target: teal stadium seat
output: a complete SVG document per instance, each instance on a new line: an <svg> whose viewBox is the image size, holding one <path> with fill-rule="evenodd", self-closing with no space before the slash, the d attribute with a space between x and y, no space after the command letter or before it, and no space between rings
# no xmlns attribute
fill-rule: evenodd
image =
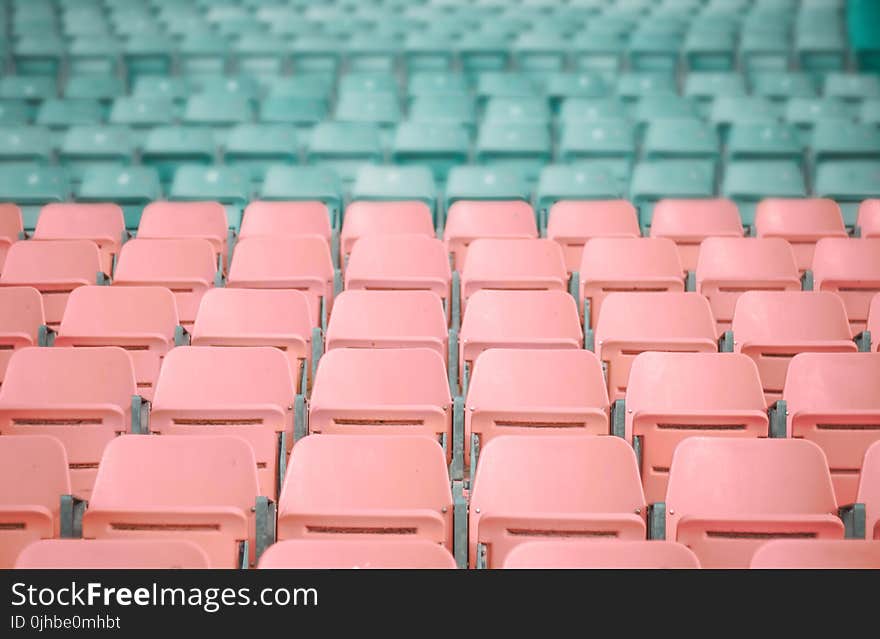
<svg viewBox="0 0 880 639"><path fill-rule="evenodd" d="M243 209L251 197L251 181L245 172L235 167L225 166L212 166L182 165L175 172L169 192L169 199L180 201L215 201L224 205L230 229L237 231L240 227Z"/></svg>
<svg viewBox="0 0 880 639"><path fill-rule="evenodd" d="M224 151L224 162L244 170L252 181L260 182L270 166L278 164L296 164L299 158L299 144L295 127L284 124L239 124L230 130L227 136Z"/></svg>
<svg viewBox="0 0 880 639"><path fill-rule="evenodd" d="M75 182L81 181L84 170L96 166L124 166L132 164L135 146L127 128L116 126L72 126L64 135L59 154L59 163L68 168L71 179Z"/></svg>
<svg viewBox="0 0 880 639"><path fill-rule="evenodd" d="M16 126L6 125L0 128L0 164L18 164L25 163L48 164L52 159L55 148L55 143L52 133L48 128L40 126Z"/></svg>
<svg viewBox="0 0 880 639"><path fill-rule="evenodd" d="M258 193L259 199L274 201L317 201L326 205L334 228L338 230L341 222L341 211L344 199L343 186L337 173L330 168L309 166L288 166L274 165L268 169Z"/></svg>
<svg viewBox="0 0 880 639"><path fill-rule="evenodd" d="M33 232L42 205L54 202L63 202L69 199L71 194L71 185L67 173L63 168L54 166L0 165L0 202L13 202L20 206L23 226L25 232Z"/></svg>
<svg viewBox="0 0 880 639"><path fill-rule="evenodd" d="M101 124L104 113L102 106L97 100L81 99L61 99L55 98L43 101L37 111L35 124L58 130L65 130L71 126Z"/></svg>
<svg viewBox="0 0 880 639"><path fill-rule="evenodd" d="M817 197L825 197L838 201L846 226L853 227L856 222L859 204L864 200L880 197L880 162L860 160L839 160L823 162L817 169L813 191Z"/></svg>
<svg viewBox="0 0 880 639"><path fill-rule="evenodd" d="M639 222L642 227L650 227L653 214L653 208L657 201L668 198L679 199L708 198L715 194L715 169L713 160L673 159L637 163L633 173L629 196L639 213Z"/></svg>
<svg viewBox="0 0 880 639"><path fill-rule="evenodd" d="M727 164L721 190L722 195L732 200L737 204L744 227L751 227L754 223L755 207L760 200L771 197L782 198L802 198L808 196L802 167L798 162L779 160L762 160L760 161L735 161Z"/></svg>
<svg viewBox="0 0 880 639"><path fill-rule="evenodd" d="M391 157L392 162L405 166L411 165L428 167L433 173L435 180L444 181L452 167L468 162L469 155L469 135L465 126L458 124L411 122L402 122L396 129L392 146Z"/></svg>
<svg viewBox="0 0 880 639"><path fill-rule="evenodd" d="M184 164L211 164L215 161L216 148L213 134L208 128L176 126L161 126L152 128L144 141L141 157L142 164L155 167L158 171L163 184L170 184L178 167Z"/></svg>
<svg viewBox="0 0 880 639"><path fill-rule="evenodd" d="M75 200L79 202L114 202L123 209L126 229L133 232L138 228L143 208L152 201L161 199L162 191L158 172L154 167L105 165L86 167L82 172L80 181L75 190Z"/></svg>
<svg viewBox="0 0 880 639"><path fill-rule="evenodd" d="M545 229L549 209L555 203L562 200L609 200L618 199L623 196L623 189L619 180L610 168L599 164L573 164L547 165L541 171L536 189L535 198L536 212L539 218L539 228Z"/></svg>
<svg viewBox="0 0 880 639"><path fill-rule="evenodd" d="M365 164L378 164L384 159L379 127L372 123L335 122L326 121L317 125L313 130L306 156L308 163L319 166L325 166L337 171L343 181L353 182L358 169Z"/></svg>

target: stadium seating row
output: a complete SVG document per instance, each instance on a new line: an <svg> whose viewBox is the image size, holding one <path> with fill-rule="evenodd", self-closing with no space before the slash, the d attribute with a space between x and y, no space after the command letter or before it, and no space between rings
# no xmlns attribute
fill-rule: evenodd
<svg viewBox="0 0 880 639"><path fill-rule="evenodd" d="M604 564L719 568L771 565L782 558L759 560L762 544L775 538L800 540L804 548L788 547L788 561L798 565L801 550L809 557L812 540L844 540L845 531L823 453L811 442L795 439L690 437L679 444L673 457L665 502L649 503L642 492L634 450L618 437L499 437L485 447L468 508L456 483L450 484L439 445L424 436L371 435L309 436L295 445L279 502L276 528L275 503L261 496L252 447L234 436L121 436L108 443L87 508L71 498L65 450L55 438L38 435L0 437L4 471L17 480L5 483L4 563L11 566L23 549L19 565L57 565L57 555L69 542L30 545L34 540L82 535L88 540L130 540L135 546L116 550L152 566L252 567L277 538L281 543L268 551L265 567L314 565L335 567L373 561L386 565L450 567L450 552L461 558L466 551L469 567L512 567L590 564L597 540L609 540ZM855 518L840 510L844 519L858 522L859 531L879 540L876 518L880 445L874 444L866 453ZM876 561L876 544L848 540L815 548L816 555L865 567ZM84 540L68 560L76 564L102 548ZM111 551L98 565L119 565L123 558ZM395 561L387 557L401 540L405 551ZM616 554L634 550L628 562ZM614 544L628 542L632 545L614 550ZM646 539L676 541L674 545Z"/></svg>

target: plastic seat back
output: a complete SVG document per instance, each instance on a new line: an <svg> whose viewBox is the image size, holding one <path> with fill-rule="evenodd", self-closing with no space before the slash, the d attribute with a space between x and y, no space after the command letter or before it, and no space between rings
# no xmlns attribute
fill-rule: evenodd
<svg viewBox="0 0 880 639"><path fill-rule="evenodd" d="M868 448L863 461L856 501L865 505L866 521L865 531L867 539L880 540L880 444L874 443Z"/></svg>
<svg viewBox="0 0 880 639"><path fill-rule="evenodd" d="M438 353L446 363L448 359L448 339L447 324L442 302L433 292L420 290L412 291L346 290L338 296L334 305L334 311L328 323L325 340L326 351L342 348L428 348Z"/></svg>
<svg viewBox="0 0 880 639"><path fill-rule="evenodd" d="M865 330L871 298L880 291L880 239L823 238L817 242L813 262L814 290L835 292L844 302L853 335Z"/></svg>
<svg viewBox="0 0 880 639"><path fill-rule="evenodd" d="M41 328L45 323L42 299L38 290L31 287L5 287L0 289L0 386L1 388L9 361L16 350L24 347L40 345Z"/></svg>
<svg viewBox="0 0 880 639"><path fill-rule="evenodd" d="M452 550L452 494L441 446L427 437L374 435L310 436L298 442L293 451L278 508L278 539L336 539L356 541L376 538L393 542L422 538Z"/></svg>
<svg viewBox="0 0 880 639"><path fill-rule="evenodd" d="M768 569L772 570L787 569L880 569L880 542L860 540L821 540L781 539L767 542L759 547L753 556L749 567L755 569Z"/></svg>
<svg viewBox="0 0 880 639"><path fill-rule="evenodd" d="M632 204L625 200L585 200L577 201L566 200L556 202L550 207L547 222L546 237L559 243L563 250L567 272L577 271L580 265L584 246L589 239L596 237L637 237L641 235L636 211Z"/></svg>
<svg viewBox="0 0 880 639"><path fill-rule="evenodd" d="M520 544L509 553L502 567L509 569L696 569L700 567L698 559L687 547L673 542L657 541L627 541L567 540L563 541L537 541Z"/></svg>
<svg viewBox="0 0 880 639"><path fill-rule="evenodd" d="M474 465L473 453L495 438L504 435L536 436L559 435L609 434L609 403L599 362L590 351L569 349L556 350L514 349L491 348L477 358L467 391L465 422L465 463Z"/></svg>
<svg viewBox="0 0 880 639"><path fill-rule="evenodd" d="M880 199L866 199L859 205L857 223L862 238L880 238Z"/></svg>
<svg viewBox="0 0 880 639"><path fill-rule="evenodd" d="M68 460L63 445L54 438L40 435L0 436L0 524L0 567L7 569L12 568L20 551L37 540L58 537L61 527L61 496L71 493L71 484L68 469Z"/></svg>
<svg viewBox="0 0 880 639"><path fill-rule="evenodd" d="M737 206L729 199L718 199L661 199L655 204L650 232L651 237L663 237L673 240L676 244L684 271L695 271L700 245L706 237L743 237L743 229Z"/></svg>
<svg viewBox="0 0 880 639"><path fill-rule="evenodd" d="M819 198L809 199L782 199L770 198L757 203L755 217L755 228L757 237L779 237L788 241L794 254L798 268L801 273L811 268L816 241L824 237L837 237L846 238L847 234L838 204L832 200Z"/></svg>
<svg viewBox="0 0 880 639"><path fill-rule="evenodd" d="M461 292L463 308L470 295L481 289L502 290L566 290L568 280L561 247L550 239L477 239L471 245L461 272Z"/></svg>
<svg viewBox="0 0 880 639"><path fill-rule="evenodd" d="M309 416L309 433L314 434L382 434L427 436L443 444L449 461L452 453L452 407L446 371L442 357L432 350L421 348L400 348L396 349L335 349L325 354L318 369L310 401Z"/></svg>
<svg viewBox="0 0 880 639"><path fill-rule="evenodd" d="M223 205L218 202L209 201L185 202L158 201L150 203L144 208L138 228L137 237L143 239L204 239L210 242L216 255L222 257L225 266L228 255L228 225L226 211Z"/></svg>
<svg viewBox="0 0 880 639"><path fill-rule="evenodd" d="M155 392L150 418L150 432L165 435L191 435L214 434L233 435L246 440L253 448L260 481L260 494L274 498L280 484L278 459L292 447L293 433L293 410L295 387L287 358L279 349L268 347L250 347L232 348L184 346L173 350L166 356Z"/></svg>
<svg viewBox="0 0 880 639"><path fill-rule="evenodd" d="M42 296L47 326L54 328L60 324L69 295L74 288L97 283L102 273L100 253L95 243L83 240L46 240L37 242L17 242L10 247L0 279L0 286L29 286L38 289Z"/></svg>
<svg viewBox="0 0 880 639"><path fill-rule="evenodd" d="M54 342L55 346L79 347L88 346L119 346L127 351L133 363L138 392L144 399L151 400L163 357L174 347L179 322L174 295L164 287L122 287L82 286L72 292Z"/></svg>
<svg viewBox="0 0 880 639"><path fill-rule="evenodd" d="M101 254L101 271L109 275L113 273L113 267L122 243L126 237L123 210L115 204L52 203L42 207L33 235L34 240L90 240L97 245Z"/></svg>
<svg viewBox="0 0 880 639"><path fill-rule="evenodd" d="M161 437L128 436L118 438L109 445L102 459L89 507L83 518L83 535L85 539L170 540L187 540L197 544L207 554L210 568L233 568L241 565L240 546L245 541L253 543L255 535L255 517L252 512L259 489L253 451L246 441L238 437L218 436Z"/></svg>
<svg viewBox="0 0 880 639"><path fill-rule="evenodd" d="M453 256L453 268L460 271L463 267L468 248L472 241L482 238L505 238L509 239L520 238L538 238L538 231L534 211L529 203L517 200L501 201L480 201L460 200L449 205L444 231L444 238L448 252Z"/></svg>
<svg viewBox="0 0 880 639"><path fill-rule="evenodd" d="M228 347L247 346L272 346L284 352L296 382L296 388L302 388L304 377L310 385L313 359L313 326L312 313L308 297L300 291L284 290L216 288L206 292L201 301L196 319L191 332L191 345Z"/></svg>
<svg viewBox="0 0 880 639"><path fill-rule="evenodd" d="M430 209L426 203L413 201L378 202L366 201L354 201L346 208L340 235L340 252L341 266L344 267L356 241L363 236L376 234L394 234L434 236L434 228Z"/></svg>
<svg viewBox="0 0 880 639"><path fill-rule="evenodd" d="M593 336L593 347L604 368L611 401L624 398L633 361L638 354L647 351L680 352L717 352L717 345L714 320L708 303L705 298L695 293L673 292L655 293L626 292L610 294L605 298Z"/></svg>
<svg viewBox="0 0 880 639"><path fill-rule="evenodd" d="M636 357L633 363L627 391L624 437L640 451L641 475L648 502L662 501L668 482L670 464L677 446L689 437L703 435L717 437L767 437L769 425L756 367L747 357L735 354L646 352Z"/></svg>
<svg viewBox="0 0 880 639"><path fill-rule="evenodd" d="M737 300L742 293L751 290L780 291L801 291L801 283L794 255L787 241L780 238L721 238L709 237L701 244L695 276L696 290L709 300L718 329L719 334L730 328Z"/></svg>
<svg viewBox="0 0 880 639"><path fill-rule="evenodd" d="M16 569L204 569L209 568L209 559L204 550L193 542L184 540L122 539L65 539L34 542L20 553L15 563Z"/></svg>
<svg viewBox="0 0 880 639"><path fill-rule="evenodd" d="M253 201L246 207L239 235L241 239L253 236L287 236L318 235L325 238L330 245L332 235L330 213L326 204L318 201Z"/></svg>
<svg viewBox="0 0 880 639"><path fill-rule="evenodd" d="M632 449L620 438L583 435L579 437L497 437L486 446L480 458L471 494L469 525L469 566L485 565L490 568L502 566L510 552L519 544L550 536L571 538L639 540L645 538L645 502Z"/></svg>
<svg viewBox="0 0 880 639"><path fill-rule="evenodd" d="M432 292L442 299L446 308L450 308L452 276L448 256L443 242L431 236L400 234L376 234L363 237L356 242L351 251L345 273L345 290L426 290Z"/></svg>
<svg viewBox="0 0 880 639"><path fill-rule="evenodd" d="M192 327L202 295L214 285L217 268L214 248L207 239L135 239L125 243L120 254L115 275L113 286L163 286L171 290L175 297L180 323L187 329Z"/></svg>
<svg viewBox="0 0 880 639"><path fill-rule="evenodd" d="M593 238L585 244L579 271L579 303L584 305L583 311L589 321L589 326L595 326L599 316L604 298L612 292L633 291L655 292L684 291L684 280L682 267L674 242L665 238Z"/></svg>
<svg viewBox="0 0 880 639"><path fill-rule="evenodd" d="M291 539L273 544L261 558L258 568L265 569L452 569L456 567L452 554L442 546L423 539L388 541L384 540L360 539L356 541L331 539Z"/></svg>
<svg viewBox="0 0 880 639"><path fill-rule="evenodd" d="M502 291L482 290L473 294L469 300L468 309L464 314L460 332L459 377L465 390L467 383L467 372L471 369L479 354L490 348L510 348L577 349L582 347L583 334L577 312L577 306L572 296L562 291Z"/></svg>
<svg viewBox="0 0 880 639"><path fill-rule="evenodd" d="M0 273L2 273L6 255L11 245L17 241L21 235L23 230L21 212L19 207L13 204L0 204Z"/></svg>
<svg viewBox="0 0 880 639"><path fill-rule="evenodd" d="M334 270L330 250L324 238L317 236L300 236L296 237L252 237L242 240L237 244L229 272L227 286L234 288L253 288L299 290L308 295L313 325L320 326L323 318L330 315L334 294Z"/></svg>
<svg viewBox="0 0 880 639"><path fill-rule="evenodd" d="M811 442L794 439L771 439L691 437L679 444L673 457L666 500L666 538L687 545L695 552L704 568L742 568L748 566L756 549L767 540L776 538L843 539L844 526L837 516L837 505L826 461L821 449Z"/></svg>
<svg viewBox="0 0 880 639"><path fill-rule="evenodd" d="M77 497L88 499L100 459L106 445L119 435L131 431L133 396L137 394L133 366L127 352L117 347L85 348L37 348L27 347L17 351L10 360L3 385L0 389L0 435L44 434L55 437L64 445L69 462L72 491Z"/></svg>
<svg viewBox="0 0 880 639"><path fill-rule="evenodd" d="M787 436L810 440L822 448L827 457L838 503L842 505L855 502L858 485L858 478L866 452L871 445L880 439L880 397L875 390L880 382L880 353L804 353L795 356L790 363L783 393L787 414Z"/></svg>
<svg viewBox="0 0 880 639"><path fill-rule="evenodd" d="M733 320L734 350L750 356L757 365L768 405L781 398L789 364L795 355L802 352L855 352L858 348L852 339L843 303L835 294L824 292L747 291L740 296L737 302Z"/></svg>

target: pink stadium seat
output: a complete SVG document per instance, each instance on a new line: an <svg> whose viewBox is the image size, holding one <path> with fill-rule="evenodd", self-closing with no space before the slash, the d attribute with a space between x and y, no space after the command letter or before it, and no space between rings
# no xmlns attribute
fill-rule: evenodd
<svg viewBox="0 0 880 639"><path fill-rule="evenodd" d="M840 504L853 503L856 499L859 472L867 449L880 437L880 354L850 353L803 353L794 357L790 364L784 390L787 436L811 440L822 448L828 460L837 499Z"/></svg>
<svg viewBox="0 0 880 639"><path fill-rule="evenodd" d="M753 359L757 365L768 406L781 397L789 364L796 354L806 352L857 352L857 347L851 336L845 310L839 297L831 293L811 292L747 291L740 296L736 304L733 322L734 351L742 353Z"/></svg>
<svg viewBox="0 0 880 639"><path fill-rule="evenodd" d="M701 242L708 237L743 237L743 229L737 205L731 200L721 198L717 199L661 199L655 204L649 236L668 238L676 243L684 271L695 271Z"/></svg>
<svg viewBox="0 0 880 639"><path fill-rule="evenodd" d="M871 298L880 291L880 238L868 239L824 238L817 243L813 262L814 290L829 291L835 292L843 299L853 334L865 330Z"/></svg>
<svg viewBox="0 0 880 639"><path fill-rule="evenodd" d="M71 492L67 458L64 448L58 440L45 436L2 436L0 440L0 569L8 569L12 567L19 552L29 544L37 540L58 537L61 531L61 496Z"/></svg>
<svg viewBox="0 0 880 639"><path fill-rule="evenodd" d="M471 242L461 273L461 297L462 309L466 311L466 302L475 292L483 289L498 290L549 290L566 291L568 280L562 249L556 242L548 239L478 239Z"/></svg>
<svg viewBox="0 0 880 639"><path fill-rule="evenodd" d="M737 299L743 292L751 290L798 291L802 288L799 274L793 253L788 242L780 238L713 238L705 239L701 245L695 276L696 290L709 300L716 322L719 334L730 328Z"/></svg>
<svg viewBox="0 0 880 639"><path fill-rule="evenodd" d="M880 569L880 541L847 540L819 540L786 539L770 541L760 546L752 557L750 568L757 569L875 569Z"/></svg>
<svg viewBox="0 0 880 639"><path fill-rule="evenodd" d="M867 324L867 329L871 332L872 346L872 351L880 351L880 292L872 298L870 305Z"/></svg>
<svg viewBox="0 0 880 639"><path fill-rule="evenodd" d="M329 321L326 336L326 351L341 348L426 348L436 351L448 364L448 334L444 312L440 298L430 291L378 291L346 290L340 294L336 300L333 313Z"/></svg>
<svg viewBox="0 0 880 639"><path fill-rule="evenodd" d="M340 266L344 267L355 243L358 239L367 235L381 235L396 234L434 236L435 232L430 208L426 203L415 201L386 201L382 202L366 201L355 201L348 205L345 211L340 238Z"/></svg>
<svg viewBox="0 0 880 639"><path fill-rule="evenodd" d="M681 264L674 241L664 238L593 238L585 244L579 271L579 303L584 304L583 313L590 312L584 322L591 326L595 326L599 316L602 302L609 293L620 291L639 291L652 292L685 291L685 284Z"/></svg>
<svg viewBox="0 0 880 639"><path fill-rule="evenodd" d="M144 209L138 226L137 237L143 239L204 239L210 242L216 256L222 257L225 268L228 257L228 225L226 211L223 205L218 202L208 201L185 202L169 201L155 201L147 205Z"/></svg>
<svg viewBox="0 0 880 639"><path fill-rule="evenodd" d="M847 238L847 233L839 206L834 200L820 198L788 199L769 198L759 202L755 211L755 228L757 237L775 237L787 240L791 246L799 271L802 273L811 268L816 241L824 237L834 237Z"/></svg>
<svg viewBox="0 0 880 639"><path fill-rule="evenodd" d="M247 441L253 449L260 480L260 494L274 499L284 471L284 459L293 444L295 388L287 358L279 349L268 347L250 347L232 348L183 346L173 350L166 356L156 389L150 419L150 432L165 435L234 435Z"/></svg>
<svg viewBox="0 0 880 639"><path fill-rule="evenodd" d="M866 199L860 205L858 211L857 225L863 238L880 238L880 199Z"/></svg>
<svg viewBox="0 0 880 639"><path fill-rule="evenodd" d="M593 237L637 237L641 235L636 211L633 205L625 200L583 200L579 201L559 201L550 206L546 232L546 237L559 243L563 250L567 271L570 273L579 269L584 244Z"/></svg>
<svg viewBox="0 0 880 639"><path fill-rule="evenodd" d="M837 504L825 458L820 448L811 442L794 439L771 439L692 437L680 443L673 458L665 506L666 538L686 545L694 551L704 568L746 568L759 545L771 538L843 539L844 527L837 515Z"/></svg>
<svg viewBox="0 0 880 639"><path fill-rule="evenodd" d="M572 296L562 291L501 291L483 290L472 294L462 322L459 344L459 377L462 381L462 389L467 390L467 376L479 354L490 348L507 348L578 349L582 347L583 335L578 317L576 304Z"/></svg>
<svg viewBox="0 0 880 639"><path fill-rule="evenodd" d="M444 230L444 238L448 252L453 256L453 268L460 271L463 267L468 247L473 240L482 238L517 239L538 238L538 231L534 211L529 203L521 201L469 201L463 200L454 202L449 208Z"/></svg>
<svg viewBox="0 0 880 639"><path fill-rule="evenodd" d="M478 450L497 437L504 435L532 436L559 435L609 435L609 403L599 362L593 354L584 350L489 349L477 358L467 393L465 417L465 464L474 469L477 460L473 458Z"/></svg>
<svg viewBox="0 0 880 639"><path fill-rule="evenodd" d="M4 203L0 203L0 273L2 273L6 255L10 246L18 240L23 230L21 214L19 207L13 204Z"/></svg>
<svg viewBox="0 0 880 639"><path fill-rule="evenodd" d="M24 347L40 345L41 327L45 324L42 299L38 290L30 287L8 287L0 289L0 386L1 388L9 361L16 350Z"/></svg>
<svg viewBox="0 0 880 639"><path fill-rule="evenodd" d="M278 237L287 236L318 235L324 238L330 245L332 234L329 212L325 203L314 201L253 201L246 207L239 234L240 238L260 236L271 236Z"/></svg>
<svg viewBox="0 0 880 639"><path fill-rule="evenodd" d="M282 289L303 291L309 299L313 326L320 326L331 311L334 294L334 270L330 250L324 238L317 236L300 236L296 237L252 237L239 241L230 268L227 286L234 288Z"/></svg>
<svg viewBox="0 0 880 639"><path fill-rule="evenodd" d="M314 359L313 347L321 348L320 333L312 325L312 314L307 296L299 291L287 290L215 288L210 290L203 296L191 334L191 345L196 346L271 346L285 352L297 389L311 385Z"/></svg>
<svg viewBox="0 0 880 639"><path fill-rule="evenodd" d="M447 461L451 461L453 409L446 371L442 358L434 351L422 348L400 348L396 349L334 349L325 354L318 369L310 401L309 416L309 433L314 434L385 434L426 436L442 443L447 456Z"/></svg>
<svg viewBox="0 0 880 639"><path fill-rule="evenodd" d="M453 515L451 487L441 446L426 437L375 435L309 436L298 442L294 448L278 507L278 540L295 539L335 539L353 542L375 539L397 541L423 539L452 550Z"/></svg>
<svg viewBox="0 0 880 639"><path fill-rule="evenodd" d="M180 324L189 330L192 326L203 294L214 286L217 267L214 249L209 241L204 239L160 239L150 240L137 238L128 242L122 248L115 275L113 286L162 286L171 290L175 297Z"/></svg>
<svg viewBox="0 0 880 639"><path fill-rule="evenodd" d="M86 346L117 346L127 350L134 366L138 392L144 399L151 400L163 357L175 346L178 327L178 316L174 296L168 289L160 287L126 287L82 286L71 293L62 321L55 339L55 346L81 347Z"/></svg>
<svg viewBox="0 0 880 639"><path fill-rule="evenodd" d="M368 290L427 290L433 292L442 299L446 307L450 307L452 273L444 244L438 239L424 235L395 234L391 235L369 235L356 242L350 253L345 273L345 288Z"/></svg>
<svg viewBox="0 0 880 639"><path fill-rule="evenodd" d="M666 492L670 465L677 447L683 441L695 435L706 435L714 437L767 437L769 425L756 367L747 357L735 354L645 352L634 359L625 404L624 431L625 439L640 451L641 475L648 502L662 501Z"/></svg>
<svg viewBox="0 0 880 639"><path fill-rule="evenodd" d="M56 437L65 447L70 465L70 473L73 492L77 497L88 499L100 459L106 445L120 434L130 432L134 424L140 422L140 412L133 414L134 397L137 392L132 362L127 352L117 347L85 348L28 348L19 349L10 360L3 386L0 390L0 435L44 434Z"/></svg>
<svg viewBox="0 0 880 639"><path fill-rule="evenodd" d="M99 540L65 539L40 541L31 544L20 553L15 564L16 569L204 569L209 567L209 558L200 546L190 541L165 539L103 539Z"/></svg>
<svg viewBox="0 0 880 639"><path fill-rule="evenodd" d="M866 539L880 540L880 443L875 442L867 451L863 462L856 502L865 505L866 520L865 525Z"/></svg>
<svg viewBox="0 0 880 639"><path fill-rule="evenodd" d="M10 247L0 279L0 286L28 286L38 289L42 295L46 322L52 329L60 324L69 294L74 288L97 283L103 278L100 253L95 243L83 240L66 241L56 240L17 242Z"/></svg>
<svg viewBox="0 0 880 639"><path fill-rule="evenodd" d="M673 542L657 541L632 541L566 540L562 541L537 541L520 544L510 551L502 567L512 569L696 569L700 567L697 558L687 547Z"/></svg>
<svg viewBox="0 0 880 639"><path fill-rule="evenodd" d="M456 567L452 554L443 546L424 539L401 540L361 539L357 540L317 539L291 539L276 543L267 549L258 565L259 569L452 569Z"/></svg>
<svg viewBox="0 0 880 639"><path fill-rule="evenodd" d="M108 445L100 465L94 491L83 519L83 537L87 539L163 540L188 540L200 546L207 556L210 568L235 568L245 563L241 557L243 542L249 542L250 564L254 565L254 548L257 515L254 511L258 493L256 465L251 447L242 438L225 436L179 437L125 436L116 439Z"/></svg>
<svg viewBox="0 0 880 639"><path fill-rule="evenodd" d="M122 209L118 205L109 203L51 203L42 207L33 234L34 240L89 240L97 244L101 255L101 271L109 275L113 272L114 261L118 255L121 245L127 237Z"/></svg>
<svg viewBox="0 0 880 639"><path fill-rule="evenodd" d="M505 436L493 439L481 454L471 495L469 529L469 566L495 568L503 566L509 553L520 544L548 537L563 537L567 540L600 539L644 540L646 531L646 506L632 449L621 438L584 435L580 437L527 437Z"/></svg>
<svg viewBox="0 0 880 639"><path fill-rule="evenodd" d="M640 353L646 351L689 352L717 352L715 324L707 299L695 293L676 292L656 293L628 292L624 293L610 293L604 300L594 335L594 350L605 368L609 393L612 400L621 399L625 396L631 366L634 358Z"/></svg>

